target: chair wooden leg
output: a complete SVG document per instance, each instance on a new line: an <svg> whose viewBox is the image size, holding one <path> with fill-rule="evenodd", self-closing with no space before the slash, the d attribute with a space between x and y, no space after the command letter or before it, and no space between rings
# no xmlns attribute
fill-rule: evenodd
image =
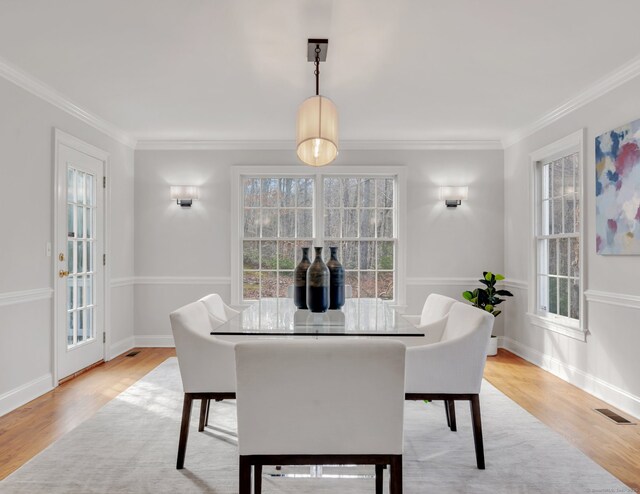
<svg viewBox="0 0 640 494"><path fill-rule="evenodd" d="M384 466L382 465L375 465L375 470L376 494L383 494L383 478Z"/></svg>
<svg viewBox="0 0 640 494"><path fill-rule="evenodd" d="M392 458L390 468L390 494L402 494L403 487L402 484L402 480L403 475L402 470L402 455L394 455Z"/></svg>
<svg viewBox="0 0 640 494"><path fill-rule="evenodd" d="M203 431L208 421L208 412L210 399L202 398L201 403L199 421L198 431L201 432Z"/></svg>
<svg viewBox="0 0 640 494"><path fill-rule="evenodd" d="M180 469L184 468L184 463L188 438L192 404L193 398L186 392L184 396L182 420L181 424L178 450L177 463L176 469Z"/></svg>
<svg viewBox="0 0 640 494"><path fill-rule="evenodd" d="M472 419L472 423L477 465L477 469L485 469L485 464L483 442L479 396L480 395L472 395L470 403Z"/></svg>
<svg viewBox="0 0 640 494"><path fill-rule="evenodd" d="M258 464L254 465L254 473L253 471L254 479L254 494L261 494L262 478L262 465Z"/></svg>
<svg viewBox="0 0 640 494"><path fill-rule="evenodd" d="M239 494L251 494L251 472L252 466L248 458L240 456L239 461Z"/></svg>
<svg viewBox="0 0 640 494"><path fill-rule="evenodd" d="M453 400L448 400L448 406L450 422L450 430L454 432L458 431L457 430L456 418L455 409L455 401Z"/></svg>
<svg viewBox="0 0 640 494"><path fill-rule="evenodd" d="M446 417L447 423L447 427L451 428L451 423L449 411L449 400L445 400L444 402L444 406Z"/></svg>

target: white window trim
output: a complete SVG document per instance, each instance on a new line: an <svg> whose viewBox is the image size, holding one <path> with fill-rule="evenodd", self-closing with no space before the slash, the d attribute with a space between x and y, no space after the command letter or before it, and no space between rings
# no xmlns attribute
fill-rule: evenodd
<svg viewBox="0 0 640 494"><path fill-rule="evenodd" d="M585 129L581 129L551 144L537 150L530 154L530 168L529 173L531 214L530 218L529 277L528 318L531 324L582 341L586 341L587 327L585 304L586 270L584 233L585 225L585 178L584 174L585 138ZM572 149L578 150L579 156L578 164L579 168L578 173L581 182L579 195L580 209L579 255L580 259L580 299L579 320L577 324L571 319L553 314L541 313L538 309L538 287L537 264L538 259L537 235L539 230L540 214L540 182L538 170L539 163L562 156Z"/></svg>
<svg viewBox="0 0 640 494"><path fill-rule="evenodd" d="M397 252L396 293L395 306L402 306L406 305L406 219L407 215L406 182L406 166L334 166L329 169L315 169L299 166L272 166L256 165L254 166L233 166L231 172L231 303L235 305L242 305L242 258L241 253L242 225L240 225L240 213L243 207L243 199L240 193L240 185L242 176L291 177L315 175L316 181L315 200L319 199L322 185L320 177L324 175L338 176L342 175L351 176L360 175L369 177L386 176L397 176L396 192L397 196L395 224L397 229ZM323 215L319 215L319 219L316 223L312 238L317 239L323 225ZM314 209L319 207L314 203Z"/></svg>

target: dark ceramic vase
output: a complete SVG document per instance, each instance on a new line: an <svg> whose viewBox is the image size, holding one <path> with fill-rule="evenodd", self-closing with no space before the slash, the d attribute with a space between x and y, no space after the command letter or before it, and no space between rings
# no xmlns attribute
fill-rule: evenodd
<svg viewBox="0 0 640 494"><path fill-rule="evenodd" d="M302 260L295 269L294 282L294 305L300 309L307 309L307 284L306 279L307 275L307 271L311 263L308 256L309 251L309 247L302 247Z"/></svg>
<svg viewBox="0 0 640 494"><path fill-rule="evenodd" d="M334 310L340 309L345 304L345 272L343 267L337 258L337 247L330 247L331 257L327 264L330 274L330 300L329 309Z"/></svg>
<svg viewBox="0 0 640 494"><path fill-rule="evenodd" d="M316 257L307 270L307 295L306 299L308 308L311 312L326 312L329 307L329 270L322 258L322 247L315 247Z"/></svg>

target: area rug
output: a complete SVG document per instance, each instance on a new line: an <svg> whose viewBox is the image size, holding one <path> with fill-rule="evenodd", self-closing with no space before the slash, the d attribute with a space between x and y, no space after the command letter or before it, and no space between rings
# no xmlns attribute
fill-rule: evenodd
<svg viewBox="0 0 640 494"><path fill-rule="evenodd" d="M176 358L170 358L105 406L93 417L63 437L0 483L0 493L48 494L137 493L204 493L227 494L237 493L237 447L234 435L235 423L235 402L228 401L212 404L211 421L214 426L201 433L197 432L198 406L194 410L184 470L178 471L175 467L182 399L182 388ZM486 461L486 471L476 469L469 410L463 402L457 405L458 432L448 431L442 403L407 402L405 416L404 493L561 493L630 492L629 488L485 381L481 395ZM309 469L296 470L301 474L281 477L269 475L276 470L267 471L263 481L263 493L337 493L354 494L374 492L374 481L368 466L355 469L323 469L324 476L308 476Z"/></svg>

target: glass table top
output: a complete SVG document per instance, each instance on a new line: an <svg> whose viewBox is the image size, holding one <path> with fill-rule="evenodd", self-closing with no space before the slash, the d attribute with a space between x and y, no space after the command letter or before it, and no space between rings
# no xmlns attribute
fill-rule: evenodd
<svg viewBox="0 0 640 494"><path fill-rule="evenodd" d="M341 310L330 310L324 313L313 313L307 310L296 309L291 298L265 298L253 303L239 314L211 331L211 335L262 335L280 336L305 335L312 336L319 335L342 336L424 336L424 332L420 330L403 317L386 302L379 299L349 298Z"/></svg>

